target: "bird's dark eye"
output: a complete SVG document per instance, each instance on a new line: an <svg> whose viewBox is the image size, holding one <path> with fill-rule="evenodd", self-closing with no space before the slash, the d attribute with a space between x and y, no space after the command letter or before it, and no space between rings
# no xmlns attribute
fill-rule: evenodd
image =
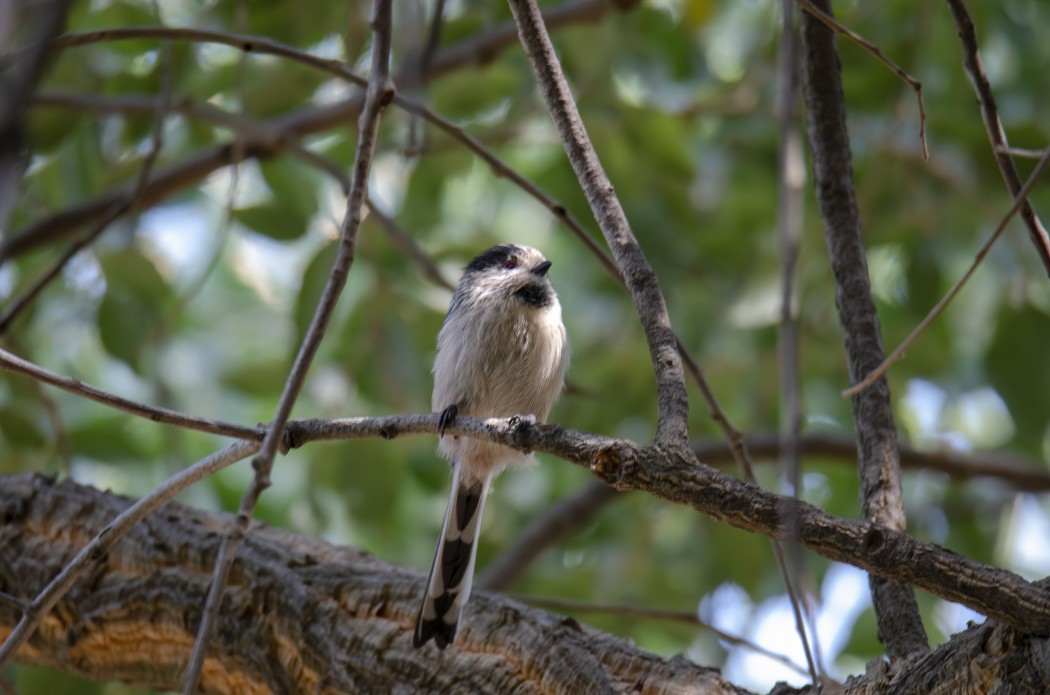
<svg viewBox="0 0 1050 695"><path fill-rule="evenodd" d="M518 267L520 262L515 258L511 257L506 259L503 263L503 267L506 269L514 269Z"/></svg>

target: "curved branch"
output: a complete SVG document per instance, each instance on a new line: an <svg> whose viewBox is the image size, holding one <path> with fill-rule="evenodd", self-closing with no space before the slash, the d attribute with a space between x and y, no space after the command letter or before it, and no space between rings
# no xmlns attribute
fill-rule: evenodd
<svg viewBox="0 0 1050 695"><path fill-rule="evenodd" d="M658 421L655 442L668 445L685 445L688 435L688 402L681 359L657 276L647 261L590 141L552 45L541 14L534 0L510 0L522 45L532 65L539 86L574 171L633 298L645 333L657 382L658 404Z"/></svg>

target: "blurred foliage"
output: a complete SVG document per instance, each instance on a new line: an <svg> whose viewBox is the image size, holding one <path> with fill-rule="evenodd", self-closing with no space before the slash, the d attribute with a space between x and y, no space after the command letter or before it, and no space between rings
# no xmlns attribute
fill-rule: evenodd
<svg viewBox="0 0 1050 695"><path fill-rule="evenodd" d="M781 4L764 1L653 0L630 12L560 29L554 38L592 138L643 248L659 274L676 329L700 363L731 420L744 432L776 431L781 420L776 344L781 264L777 226L776 54ZM65 270L7 335L4 346L52 369L143 402L244 423L268 421L333 259L344 203L337 184L289 153L217 172L115 225ZM895 347L958 278L1009 205L963 65L956 29L945 3L838 2L837 15L923 83L931 158L922 162L914 92L857 46L840 41L858 198L885 344ZM454 282L467 259L494 242L517 241L541 247L550 259L573 349L572 386L550 418L573 428L649 441L655 426L654 386L646 347L631 301L545 209L443 134L392 108L385 116L371 192ZM902 439L920 448L995 449L1046 464L1050 413L1050 287L1021 225L1015 221L960 297L889 373ZM513 592L703 612L710 621L767 643L758 615L784 592L767 542L636 493L611 504L584 532L543 554ZM362 227L349 282L293 415L330 417L427 411L434 343L448 300L371 219ZM428 438L310 445L280 460L257 516L275 525L367 548L381 557L426 570L442 516L449 475ZM6 375L0 378L0 471L71 472L79 481L136 496L220 445L219 438L166 429ZM462 67L413 94L455 121L563 204L601 239L518 49L511 45L482 67ZM32 106L27 114L34 152L11 232L136 178L150 147L154 118ZM170 43L173 98L209 104L274 124L356 93L338 80L287 61L208 44ZM970 3L987 68L1012 145L1043 148L1050 137L1044 69L1050 59L1050 4L1037 0ZM805 192L805 225L796 285L801 347L799 373L807 431L852 432L843 349L820 222L811 185ZM1050 567L1018 562L1017 496L1001 484L960 484L920 472L905 477L912 532L971 556L1027 573ZM367 3L224 3L162 2L165 24L257 34L355 66L367 66ZM155 94L162 84L163 41L105 41L59 53L39 89L113 98ZM499 479L478 556L481 568L535 515L588 482L588 473L543 456L541 465ZM707 633L672 624L588 613L585 620L666 655L681 652L756 687L764 682ZM880 652L862 590L857 609L830 616L839 630L823 654L841 676ZM804 496L836 515L858 515L854 461L806 461ZM158 23L149 4L135 0L78 2L67 26L70 32ZM170 115L158 167L180 162L231 138L229 130ZM510 19L504 5L466 0L449 4L440 48L471 40ZM186 493L188 504L232 511L250 475L244 463ZM403 67L423 42L430 3L397 3L394 65ZM61 248L53 245L0 266L0 301L8 302L30 285ZM120 685L86 685L37 669L10 668L20 692L134 692ZM353 153L353 123L308 137L307 145L347 168ZM943 603L919 596L934 641L964 624L942 620ZM720 435L694 390L690 425L696 438ZM820 588L831 563L809 555L810 586ZM777 468L763 467L760 481L769 489L786 490ZM1050 184L1043 182L1032 198L1050 217ZM771 643L782 648L793 640L790 629Z"/></svg>

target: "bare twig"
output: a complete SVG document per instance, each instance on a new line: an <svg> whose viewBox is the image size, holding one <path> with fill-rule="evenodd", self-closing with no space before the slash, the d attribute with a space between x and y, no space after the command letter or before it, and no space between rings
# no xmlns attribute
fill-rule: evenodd
<svg viewBox="0 0 1050 695"><path fill-rule="evenodd" d="M186 414L168 409L149 406L100 390L77 379L52 372L1 349L0 350L0 369L22 374L39 382L46 383L66 391L100 403L109 407L157 422L220 435L252 440L260 440L263 432L262 428L250 427Z"/></svg>
<svg viewBox="0 0 1050 695"><path fill-rule="evenodd" d="M907 350L918 337L947 307L977 269L991 248L1002 234L1010 221L1020 208L1050 161L1050 147L1048 147L1016 196L1007 212L1002 218L993 233L978 252L974 260L966 272L892 353L873 369L859 382L842 392L842 397L849 397L862 393L883 376L892 364L902 359Z"/></svg>
<svg viewBox="0 0 1050 695"><path fill-rule="evenodd" d="M956 24L963 50L965 66L974 88L984 124L1001 174L1012 196L1017 196L1021 188L1021 178L1011 158L1007 138L999 116L996 101L982 63L974 24L963 0L947 0ZM1027 228L1029 236L1049 276L1050 274L1050 238L1030 203L1025 199L1019 213ZM1041 156L1041 152L1033 156Z"/></svg>
<svg viewBox="0 0 1050 695"><path fill-rule="evenodd" d="M28 606L18 624L0 647L0 668L8 662L36 629L47 614L85 572L105 556L109 549L146 516L162 506L193 484L250 455L257 450L259 445L253 442L237 442L185 469L152 490L112 521L82 549Z"/></svg>
<svg viewBox="0 0 1050 695"><path fill-rule="evenodd" d="M543 597L528 595L515 595L514 598L530 605L543 608L575 613L600 613L614 615L622 615L635 618L679 622L699 627L713 633L721 640L735 646L743 647L777 662L805 676L806 670L784 655L777 653L739 636L728 633L702 620L694 613L649 607L618 604L586 603L551 597Z"/></svg>
<svg viewBox="0 0 1050 695"><path fill-rule="evenodd" d="M836 288L836 304L843 331L851 379L859 378L882 360L884 353L871 288L854 187L839 59L834 34L814 13L802 13L801 20L805 97L817 195ZM888 385L883 378L876 387L851 401L859 448L858 465L863 517L869 521L902 532L906 526L899 470L899 451ZM893 661L927 651L929 646L912 588L904 584L869 575L872 598L878 624L878 636ZM830 0L820 0L818 9L825 15L830 12Z"/></svg>
<svg viewBox="0 0 1050 695"><path fill-rule="evenodd" d="M258 453L252 461L256 474L251 485L242 497L235 526L228 531L221 548L199 628L184 680L184 692L188 695L196 693L211 631L217 617L237 548L247 532L249 520L262 493L270 484L269 475L291 411L304 382L310 365L319 347L354 258L357 232L360 226L367 194L368 181L382 112L392 99L395 89L389 73L391 34L391 0L374 0L371 20L373 36L371 69L365 102L358 124L358 137L346 210L338 255L284 388L276 412Z"/></svg>
<svg viewBox="0 0 1050 695"><path fill-rule="evenodd" d="M994 148L996 152L1015 157L1023 158L1038 159L1043 156L1045 149L1034 149L1014 147L1005 145L998 145Z"/></svg>
<svg viewBox="0 0 1050 695"><path fill-rule="evenodd" d="M925 125L926 115L922 95L921 83L884 54L875 44L867 40L835 20L830 14L815 6L807 0L796 0L800 7L810 15L832 30L850 39L886 66L914 90L917 100L919 116L921 150L924 162L929 161L929 152L926 137Z"/></svg>
<svg viewBox="0 0 1050 695"><path fill-rule="evenodd" d="M656 379L658 398L658 421L655 442L668 445L684 445L688 436L688 402L682 364L658 279L632 232L623 210L590 142L544 25L543 18L534 0L509 0L522 44L531 62L539 85L572 166L633 298L647 339Z"/></svg>

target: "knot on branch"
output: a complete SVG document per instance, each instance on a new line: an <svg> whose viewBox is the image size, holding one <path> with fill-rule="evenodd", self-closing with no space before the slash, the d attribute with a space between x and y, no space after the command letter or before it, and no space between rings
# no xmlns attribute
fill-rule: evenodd
<svg viewBox="0 0 1050 695"><path fill-rule="evenodd" d="M635 489L632 483L633 475L631 470L637 463L637 452L623 442L599 447L591 456L591 470L596 477L617 490L624 491Z"/></svg>

